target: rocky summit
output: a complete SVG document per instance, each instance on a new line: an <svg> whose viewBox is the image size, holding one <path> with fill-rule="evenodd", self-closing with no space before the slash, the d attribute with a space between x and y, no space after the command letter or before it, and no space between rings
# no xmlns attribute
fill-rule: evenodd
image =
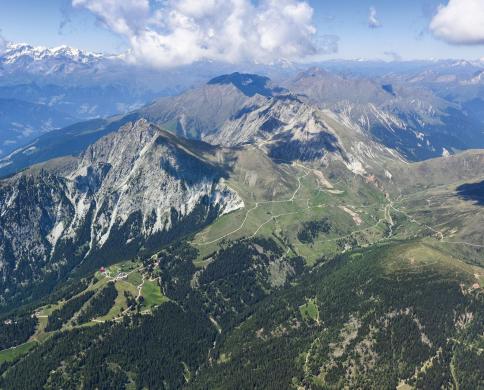
<svg viewBox="0 0 484 390"><path fill-rule="evenodd" d="M206 146L180 141L144 120L124 125L116 132L102 138L60 170L51 169L49 164L36 166L3 182L1 188L1 244L3 299L11 299L23 293L12 286L35 284L52 277L57 278L87 258L104 258L113 256L112 251L123 257L128 253L133 253L155 236L162 240L164 235L169 236L171 231L188 232L204 225L220 215L243 207L243 202L237 194L225 185L223 168L205 157L216 152ZM64 161L55 161L56 166Z"/></svg>

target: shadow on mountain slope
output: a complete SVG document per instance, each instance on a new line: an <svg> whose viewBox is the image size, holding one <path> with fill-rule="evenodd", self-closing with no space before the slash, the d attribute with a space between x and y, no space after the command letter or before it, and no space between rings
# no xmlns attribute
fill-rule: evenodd
<svg viewBox="0 0 484 390"><path fill-rule="evenodd" d="M323 131L314 135L309 139L305 140L297 139L293 139L292 134L288 133L279 134L273 137L274 142L269 148L269 156L274 159L285 162L298 160L303 161L308 161L320 159L330 152L334 153L337 152L344 156L344 153L340 146L336 137L332 134Z"/></svg>
<svg viewBox="0 0 484 390"><path fill-rule="evenodd" d="M219 85L228 84L233 84L237 88L245 95L249 97L252 97L257 94L264 96L269 97L284 91L282 88L273 88L270 84L270 80L269 78L253 74L243 74L236 72L229 75L222 75L211 80L207 83L210 85L221 84Z"/></svg>
<svg viewBox="0 0 484 390"><path fill-rule="evenodd" d="M474 183L468 183L461 185L456 189L458 196L465 200L472 201L477 205L484 206L484 181Z"/></svg>

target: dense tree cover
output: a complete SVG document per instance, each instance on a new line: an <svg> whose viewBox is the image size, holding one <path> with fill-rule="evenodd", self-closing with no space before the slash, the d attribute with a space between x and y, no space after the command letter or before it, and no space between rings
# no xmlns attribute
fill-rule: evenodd
<svg viewBox="0 0 484 390"><path fill-rule="evenodd" d="M79 311L84 304L94 295L94 291L88 291L67 301L63 306L55 310L49 315L48 322L45 329L48 332L61 329L62 325L68 322L72 318L75 313Z"/></svg>
<svg viewBox="0 0 484 390"><path fill-rule="evenodd" d="M113 306L118 293L115 286L114 282L109 282L106 287L105 287L91 299L87 306L79 315L76 320L80 324L91 321L91 319L103 316L107 314Z"/></svg>
<svg viewBox="0 0 484 390"><path fill-rule="evenodd" d="M153 389L182 387L189 376L193 376L208 363L207 359L216 337L221 340L224 335L217 335L217 329L208 317L217 318L225 332L230 330L242 319L251 315L250 306L267 296L271 288L267 266L281 258L283 251L271 240L249 240L228 244L212 256L212 262L201 272L192 265L198 254L196 249L185 243L179 242L165 248L158 255L160 278L164 293L177 303L162 304L152 316L134 316L119 323L109 324L61 333L38 348L8 370L5 377L5 387L17 385L27 389L44 385L49 388L66 388L79 384L87 388L94 384L117 383L120 389L127 383L134 382L137 386ZM302 258L289 259L292 280L303 268ZM108 300L97 298L108 294L108 286L104 294L100 293L90 300L88 308L112 306L103 304ZM22 373L26 370L35 370L40 374L31 383ZM81 314L80 321L92 318L92 313L88 315L87 311ZM72 317L73 313L59 316L57 312L55 317ZM72 298L65 307L73 307ZM223 310L231 311L228 316ZM101 340L95 335L102 335Z"/></svg>
<svg viewBox="0 0 484 390"><path fill-rule="evenodd" d="M464 328L463 333L459 338L452 340L454 348L454 354L453 365L455 369L455 373L456 379L462 389L478 388L480 389L484 388L484 354L482 351L484 344L483 336L484 332L484 311L481 306L477 305L471 309L475 317L473 321ZM479 385L473 388L477 384Z"/></svg>
<svg viewBox="0 0 484 390"><path fill-rule="evenodd" d="M69 300L83 291L87 288L93 278L86 277L84 278L75 278L69 279L63 283L59 284L51 294L47 297L46 302L50 303L54 303L62 299Z"/></svg>
<svg viewBox="0 0 484 390"><path fill-rule="evenodd" d="M37 318L30 315L26 315L19 317L3 318L0 323L0 350L12 347L26 342L35 331L37 323Z"/></svg>
<svg viewBox="0 0 484 390"><path fill-rule="evenodd" d="M397 270L388 269L387 261L413 243L391 244L344 254L305 271L300 258L288 258L275 241L257 239L225 243L217 252L206 257L207 263L203 269L195 267L193 262L198 256L197 250L185 242L178 242L164 248L158 255L158 269L163 293L172 300L158 307L151 316L135 314L120 321L58 333L32 351L24 358L8 366L0 383L0 388L17 389L58 388L144 388L149 389L184 388L203 389L250 388L281 389L300 386L307 388L395 388L401 379L417 388L438 388L458 385L463 389L479 388L483 384L484 372L478 341L483 330L484 299L479 294L466 292L459 286L465 276L458 275L457 269L436 265L415 272L400 265ZM271 282L274 268L286 272L286 288L275 287ZM317 315L304 317L299 308L310 301L317 307ZM468 321L464 327L456 326L456 319L465 314Z"/></svg>
<svg viewBox="0 0 484 390"><path fill-rule="evenodd" d="M482 359L478 359L470 346L478 340L477 330L472 337L461 333L455 325L455 318L465 312L484 312L483 296L463 293L459 284L462 276L456 276L455 269L431 268L419 273L405 272L389 273L384 262L388 255L386 246L340 256L302 276L293 288L280 290L257 303L252 315L223 339L214 352L219 363L203 371L192 384L194 388L255 388L274 389L287 388L291 383L311 388L395 388L402 379L420 388L434 388L451 383L451 359L461 388L478 388L484 378ZM310 318L303 319L298 307L306 302L308 297L317 303L320 322ZM416 379L414 373L435 355L435 366ZM461 350L453 347L453 337L461 341ZM483 327L478 325L478 318L474 318L471 325L483 331Z"/></svg>
<svg viewBox="0 0 484 390"><path fill-rule="evenodd" d="M435 356L430 359L425 369L420 371L417 375L415 380L411 380L410 383L419 389L434 389L449 388L453 385L450 364L451 364L452 354L451 345L447 345L443 350L439 350ZM466 389L469 387L461 387Z"/></svg>
<svg viewBox="0 0 484 390"><path fill-rule="evenodd" d="M456 346L454 364L456 375L456 379L462 389L480 389L484 388L484 354L476 349L465 347L467 346L461 344Z"/></svg>
<svg viewBox="0 0 484 390"><path fill-rule="evenodd" d="M329 219L326 217L321 220L317 221L304 222L297 235L299 241L306 244L313 243L316 238L317 238L319 234L324 233L329 233L332 227Z"/></svg>
<svg viewBox="0 0 484 390"><path fill-rule="evenodd" d="M194 297L194 292L190 285L193 274L197 271L193 263L198 254L197 250L185 242L177 242L166 248L158 254L159 267L160 271L160 282L163 293L171 299L180 303L185 307L189 307L192 303L195 305L200 302Z"/></svg>
<svg viewBox="0 0 484 390"><path fill-rule="evenodd" d="M211 262L201 274L198 280L198 289L202 295L206 309L220 324L225 329L229 329L235 326L244 318L252 313L254 305L264 299L273 288L271 284L270 264L282 259L287 268L286 283L293 279L303 268L303 260L298 257L287 259L283 256L284 252L273 240L265 239L239 240L226 246L214 255Z"/></svg>
<svg viewBox="0 0 484 390"><path fill-rule="evenodd" d="M193 374L205 360L216 333L211 323L202 312L186 312L176 304L169 302L159 307L152 316L134 316L119 323L107 323L93 327L82 328L57 334L9 369L0 383L1 388L28 390L43 388L76 388L79 384L84 389L107 388L123 388L125 384L131 381L135 383L137 388L161 389L182 387L185 382L184 375L186 368Z"/></svg>
<svg viewBox="0 0 484 390"><path fill-rule="evenodd" d="M60 370L61 362L66 364L75 360L75 355L88 348L92 345L94 339L99 333L101 326L96 329L90 328L59 333L54 336L36 349L25 358L9 369L1 380L0 387L11 389L40 389L47 383L50 376L52 379L52 388L59 384L58 388L62 388L65 383L60 383L63 379L63 368Z"/></svg>
<svg viewBox="0 0 484 390"><path fill-rule="evenodd" d="M269 265L283 258L283 251L274 240L264 239L250 239L237 241L223 245L221 249L210 256L210 263L203 271L197 272L192 261L197 257L197 250L183 243L176 244L159 254L159 260L161 275L161 284L164 294L188 308L202 305L205 312L213 318L225 329L235 326L241 319L251 314L253 305L263 299L273 288L270 282ZM297 257L284 260L288 268L287 282L291 280L305 268L302 258Z"/></svg>

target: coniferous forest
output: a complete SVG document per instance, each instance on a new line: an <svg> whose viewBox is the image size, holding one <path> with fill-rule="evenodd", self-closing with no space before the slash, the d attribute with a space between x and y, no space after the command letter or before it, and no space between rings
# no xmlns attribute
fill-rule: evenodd
<svg viewBox="0 0 484 390"><path fill-rule="evenodd" d="M395 388L402 379L415 388L452 388L456 380L464 388L478 388L483 385L482 355L474 341L483 330L482 314L484 303L481 295L463 291L454 272L437 268L416 277L405 272L389 273L386 262L393 252L391 246L357 251L327 259L311 272L306 271L298 258L291 260L286 282L292 285L291 290L271 284L270 267L282 254L275 241L255 239L225 244L201 274L192 265L198 251L187 243L179 242L164 248L158 255L152 272L160 275L160 287L170 300L154 310L152 315L133 314L118 321L58 332L19 361L3 364L1 387L10 389L67 388L81 386L86 389L135 387L152 389L171 388L254 388L275 389L303 386L311 388ZM104 313L115 297L114 283L109 283L80 313L80 323ZM68 320L82 303L92 297L87 293L71 300L49 320L48 328L53 329ZM25 331L18 331L17 343L22 342L32 332L25 322ZM468 324L462 328L456 327L456 318L467 318ZM401 243L401 250L412 243Z"/></svg>

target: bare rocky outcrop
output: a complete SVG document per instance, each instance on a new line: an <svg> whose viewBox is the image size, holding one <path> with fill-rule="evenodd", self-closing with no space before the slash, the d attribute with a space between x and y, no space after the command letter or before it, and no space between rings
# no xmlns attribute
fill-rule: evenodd
<svg viewBox="0 0 484 390"><path fill-rule="evenodd" d="M108 262L112 256L120 257L147 245L155 246L170 240L172 231L182 235L211 221L219 215L243 207L243 202L236 193L225 185L223 168L209 160L209 155L216 150L206 145L188 141L182 141L143 120L128 124L101 139L87 149L72 167L61 175L42 168L30 169L0 183L0 275L4 299L16 295L15 286L28 285L45 278L46 273L59 275L64 268L71 268L79 262L102 258Z"/></svg>

